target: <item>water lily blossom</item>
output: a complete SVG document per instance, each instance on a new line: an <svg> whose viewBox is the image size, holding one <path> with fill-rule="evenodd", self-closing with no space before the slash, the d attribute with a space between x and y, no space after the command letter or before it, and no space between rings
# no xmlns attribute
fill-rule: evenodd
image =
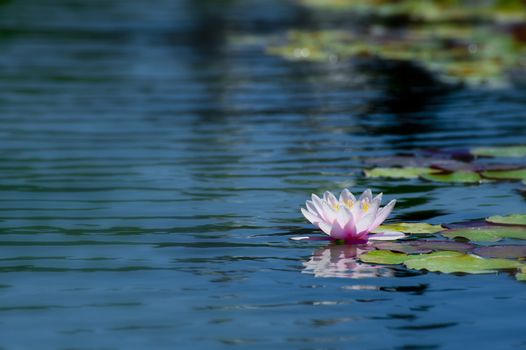
<svg viewBox="0 0 526 350"><path fill-rule="evenodd" d="M313 224L319 228L333 240L341 240L351 244L361 244L365 243L369 240L393 240L405 237L404 233L389 231L381 232L374 234L369 234L375 229L388 217L396 203L396 200L392 200L385 207L380 207L382 197L382 193L373 198L372 193L370 189L365 190L358 199L348 190L344 188L338 199L329 191L324 193L323 198L318 197L316 194L312 194L311 200L306 200L306 208L300 208L303 215Z"/></svg>

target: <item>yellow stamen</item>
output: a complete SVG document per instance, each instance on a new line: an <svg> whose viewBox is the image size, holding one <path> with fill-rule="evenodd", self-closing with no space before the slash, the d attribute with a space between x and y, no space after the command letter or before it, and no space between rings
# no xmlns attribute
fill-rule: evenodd
<svg viewBox="0 0 526 350"><path fill-rule="evenodd" d="M363 203L362 201L362 208L364 212L367 212L369 209L370 205L369 203L364 201Z"/></svg>

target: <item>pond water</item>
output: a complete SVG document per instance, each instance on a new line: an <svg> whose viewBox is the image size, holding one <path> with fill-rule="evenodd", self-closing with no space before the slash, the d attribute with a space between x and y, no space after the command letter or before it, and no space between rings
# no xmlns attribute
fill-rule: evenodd
<svg viewBox="0 0 526 350"><path fill-rule="evenodd" d="M0 11L0 233L1 349L208 349L239 348L269 349L376 349L526 348L524 317L526 287L507 272L479 275L440 274L395 267L360 266L341 272L312 267L313 255L337 253L338 248L321 241L294 242L289 237L317 233L298 211L312 192L373 189L399 201L389 221L424 221L435 224L457 222L525 211L517 183L505 182L470 185L427 182L420 180L366 179L361 172L370 157L387 156L430 147L450 148L525 143L526 132L524 91L513 89L456 88L422 89L404 75L384 78L342 63L331 66L293 62L266 54L256 38L281 32L304 21L301 10L289 3L269 1L218 2L117 0L113 1L22 0L1 2Z"/></svg>

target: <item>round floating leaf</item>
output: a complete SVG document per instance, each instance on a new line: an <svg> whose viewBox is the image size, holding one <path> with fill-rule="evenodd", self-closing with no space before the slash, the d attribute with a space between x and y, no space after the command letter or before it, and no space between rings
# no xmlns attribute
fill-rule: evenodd
<svg viewBox="0 0 526 350"><path fill-rule="evenodd" d="M480 175L478 173L471 171L457 171L449 173L434 173L421 175L421 178L431 181L441 182L458 183L479 183L481 179Z"/></svg>
<svg viewBox="0 0 526 350"><path fill-rule="evenodd" d="M466 252L475 247L473 244L453 241L442 241L420 240L415 241L401 242L381 242L373 244L375 248L383 250L389 250L408 254L429 253L435 251L442 250Z"/></svg>
<svg viewBox="0 0 526 350"><path fill-rule="evenodd" d="M495 270L516 268L522 265L520 262L506 259L485 259L478 256L458 252L445 251L415 256L411 259L407 259L404 263L408 268L421 270L422 269L434 272L450 273L459 272L476 274L494 272Z"/></svg>
<svg viewBox="0 0 526 350"><path fill-rule="evenodd" d="M499 224L514 225L526 225L526 214L511 214L513 215L503 216L492 216L487 218L486 221L493 223Z"/></svg>
<svg viewBox="0 0 526 350"><path fill-rule="evenodd" d="M401 253L397 253L387 250L376 250L360 255L359 259L364 262L368 263L383 264L400 264L404 262L409 256L405 254Z"/></svg>
<svg viewBox="0 0 526 350"><path fill-rule="evenodd" d="M375 168L367 170L364 170L366 177L372 178L376 178L383 177L387 178L408 179L417 178L421 175L431 173L433 169L422 167L404 167L402 168Z"/></svg>
<svg viewBox="0 0 526 350"><path fill-rule="evenodd" d="M477 255L482 257L493 258L522 258L526 257L526 245L501 245L499 246L491 246L479 247L473 250L473 253Z"/></svg>
<svg viewBox="0 0 526 350"><path fill-rule="evenodd" d="M433 225L426 223L396 223L394 224L388 224L382 225L377 228L372 232L394 231L406 233L411 234L430 234L439 232L445 229L440 225Z"/></svg>
<svg viewBox="0 0 526 350"><path fill-rule="evenodd" d="M486 178L492 179L513 180L526 180L526 169L522 168L524 169L506 170L490 170L482 172L481 175Z"/></svg>
<svg viewBox="0 0 526 350"><path fill-rule="evenodd" d="M460 237L465 238L471 241L488 242L495 242L505 238L522 239L526 239L526 227L497 226L491 225L490 226L482 227L463 228L448 230L443 233L444 237L453 238Z"/></svg>
<svg viewBox="0 0 526 350"><path fill-rule="evenodd" d="M494 157L526 157L526 145L522 145L518 146L513 146L491 147L479 147L471 149L471 153L477 156Z"/></svg>

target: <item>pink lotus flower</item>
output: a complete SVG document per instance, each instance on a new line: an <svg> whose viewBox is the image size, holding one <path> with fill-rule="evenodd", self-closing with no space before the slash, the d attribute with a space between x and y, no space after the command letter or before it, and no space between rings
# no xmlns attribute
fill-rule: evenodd
<svg viewBox="0 0 526 350"><path fill-rule="evenodd" d="M399 232L387 231L370 235L371 231L378 227L388 216L391 212L397 200L392 200L384 207L380 208L382 197L381 193L373 198L371 190L367 189L357 200L349 190L345 189L341 193L338 200L331 192L325 192L323 198L319 198L316 194L312 194L312 200L306 200L306 209L300 208L303 215L313 224L318 227L333 240L343 240L348 243L353 244L361 244L365 243L369 240L392 240L402 238L406 235Z"/></svg>

